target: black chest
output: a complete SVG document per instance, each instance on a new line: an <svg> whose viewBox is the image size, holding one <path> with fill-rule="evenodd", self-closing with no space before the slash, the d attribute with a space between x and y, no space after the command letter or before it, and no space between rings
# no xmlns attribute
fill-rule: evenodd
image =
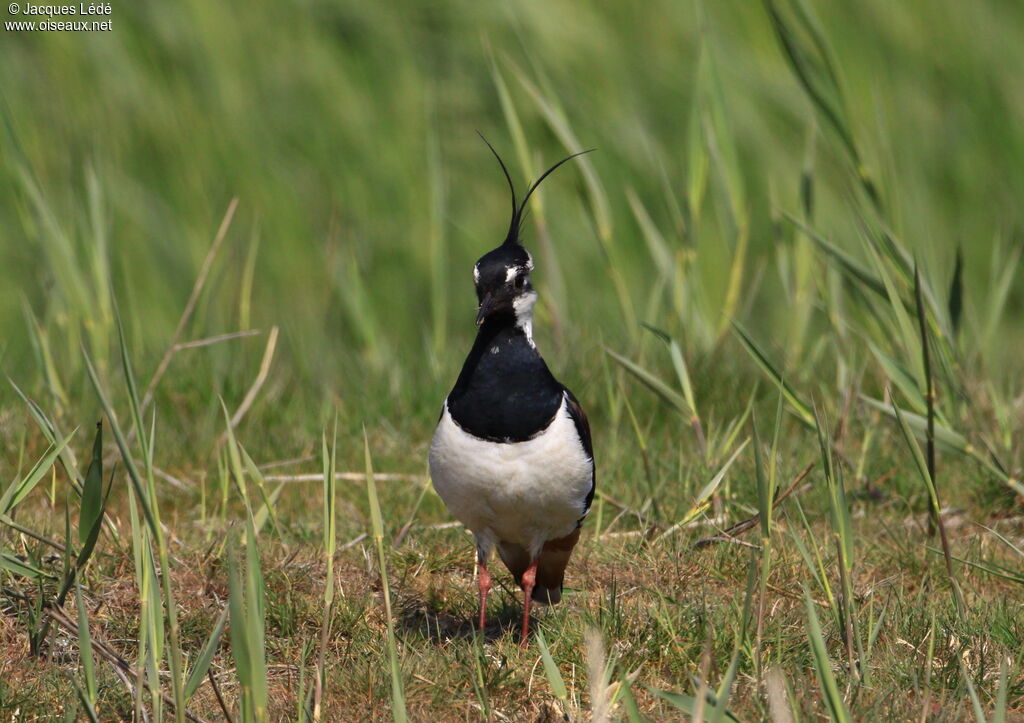
<svg viewBox="0 0 1024 723"><path fill-rule="evenodd" d="M477 437L494 441L520 442L529 439L549 425L563 402L563 388L554 378L543 359L530 343L522 330L513 325L499 325L488 322L482 326L458 379L447 400L449 413L460 427Z"/></svg>

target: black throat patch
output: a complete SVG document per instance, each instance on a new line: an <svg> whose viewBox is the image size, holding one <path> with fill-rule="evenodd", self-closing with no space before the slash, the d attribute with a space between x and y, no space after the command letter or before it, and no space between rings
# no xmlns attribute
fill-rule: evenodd
<svg viewBox="0 0 1024 723"><path fill-rule="evenodd" d="M563 402L563 388L555 379L542 358L521 329L506 319L493 319L484 323L479 329L475 343L447 400L448 409L453 419L462 429L476 437L496 442L521 442L530 439L550 425Z"/></svg>

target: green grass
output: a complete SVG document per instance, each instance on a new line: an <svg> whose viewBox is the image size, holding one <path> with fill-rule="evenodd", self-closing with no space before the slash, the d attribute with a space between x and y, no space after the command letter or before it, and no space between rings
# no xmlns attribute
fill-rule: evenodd
<svg viewBox="0 0 1024 723"><path fill-rule="evenodd" d="M11 381L0 386L0 717L12 719L231 719L752 720L852 719L1012 720L1024 713L1024 486L1022 482L1024 135L1020 130L1024 13L1012 2L842 5L804 0L592 6L578 2L325 4L134 3L113 8L111 33L3 33L0 78L0 369ZM430 488L424 460L438 409L473 338L472 262L500 241L508 218L504 183L477 129L502 152L519 186L566 153L596 147L551 178L532 200L525 241L537 260L538 342L550 365L585 404L594 430L599 491L569 571L564 604L538 612L538 636L524 652L515 633L521 597L506 575L497 576L486 636L475 634L474 547Z"/></svg>

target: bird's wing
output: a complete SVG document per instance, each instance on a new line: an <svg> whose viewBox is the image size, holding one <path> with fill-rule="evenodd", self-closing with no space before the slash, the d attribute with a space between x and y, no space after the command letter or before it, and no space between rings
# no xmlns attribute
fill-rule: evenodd
<svg viewBox="0 0 1024 723"><path fill-rule="evenodd" d="M588 420L580 404L571 391L563 386L563 390L566 402L567 409L576 427L577 432L588 456L593 460L593 449L590 428Z"/></svg>
<svg viewBox="0 0 1024 723"><path fill-rule="evenodd" d="M563 386L567 410L574 423L576 430L584 449L592 464L592 480L591 487L585 499L584 516L589 511L596 488L596 465L594 461L593 447L589 422L580 404L571 391ZM582 524L582 517L578 523Z"/></svg>

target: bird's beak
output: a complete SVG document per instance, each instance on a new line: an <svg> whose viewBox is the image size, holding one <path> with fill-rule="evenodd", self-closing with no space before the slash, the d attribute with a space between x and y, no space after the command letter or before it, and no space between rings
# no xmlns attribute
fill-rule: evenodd
<svg viewBox="0 0 1024 723"><path fill-rule="evenodd" d="M482 324L495 308L497 304L493 295L489 293L486 293L480 303L478 314L476 319L476 323L478 326Z"/></svg>

